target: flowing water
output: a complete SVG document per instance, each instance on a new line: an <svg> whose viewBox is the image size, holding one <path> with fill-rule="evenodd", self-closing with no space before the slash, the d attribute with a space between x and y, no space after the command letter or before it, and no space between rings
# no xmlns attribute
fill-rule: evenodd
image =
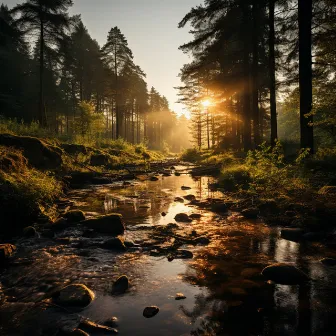
<svg viewBox="0 0 336 336"><path fill-rule="evenodd" d="M208 177L194 179L188 175L160 177L158 182L139 181L130 186L119 185L96 187L71 192L69 196L75 203L74 208L82 209L90 216L114 212L122 213L127 226L126 239L141 245L119 254L92 246L92 242L100 242L109 237L98 235L83 239L83 228L79 225L60 233L53 239L40 238L22 239L18 242L18 258L16 264L1 274L1 281L8 301L0 308L1 335L57 335L57 330L65 326L76 326L78 314L101 324L114 315L118 318L119 335L157 335L335 335L336 303L335 299L336 271L321 264L319 259L331 253L319 244L304 245L279 238L279 229L268 227L261 222L246 221L237 214L223 216L183 203L173 201L175 197L191 194L202 200L210 198L226 198L222 193L210 191L209 184L214 181ZM153 232L155 227L174 223L175 214L182 213L200 213L202 217L190 223L180 224L175 233L188 236L194 231L199 235L209 237L209 246L190 246L186 244L183 248L192 252L194 256L191 260L177 259L170 261L164 256L152 257L145 247L154 239ZM70 283L83 283L95 292L95 300L85 309L74 314L53 306L44 304L43 300L52 290ZM275 262L287 262L297 266L306 272L312 280L304 286L284 286L265 282L260 273L263 267ZM111 287L114 280L123 273L128 276L132 286L127 293L117 296L111 295ZM143 318L144 307L153 305L160 307L160 313L151 319ZM175 300L176 293L184 293L186 300ZM174 241L168 235L164 244L169 245ZM183 191L180 186L190 186L190 190Z"/></svg>

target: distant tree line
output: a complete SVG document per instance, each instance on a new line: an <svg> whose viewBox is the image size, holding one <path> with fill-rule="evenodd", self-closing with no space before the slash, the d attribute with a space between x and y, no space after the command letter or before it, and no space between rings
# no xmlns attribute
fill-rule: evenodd
<svg viewBox="0 0 336 336"><path fill-rule="evenodd" d="M288 135L287 129L291 129L291 136L300 141L300 147L313 149L321 143L335 144L336 136L335 128L336 102L336 4L334 0L205 0L203 5L194 8L180 21L179 28L189 24L192 28L193 40L179 47L182 51L192 55L193 61L182 68L180 76L184 84L179 88L180 101L188 107L192 114L191 132L196 146L201 147L223 146L229 148L249 150L257 147L265 140L274 144L280 132L282 136ZM294 130L291 122L296 119Z"/></svg>
<svg viewBox="0 0 336 336"><path fill-rule="evenodd" d="M0 10L0 115L28 122L36 119L42 127L48 128L59 134L68 134L94 132L100 136L112 139L122 138L133 143L148 142L150 147L160 149L167 143L173 145L173 139L183 126L176 116L170 109L167 99L153 88L148 92L145 74L139 66L134 63L133 54L124 35L117 26L108 31L106 43L101 47L90 35L79 16L69 17L68 10L72 4L72 0L28 0L10 9L2 4Z"/></svg>

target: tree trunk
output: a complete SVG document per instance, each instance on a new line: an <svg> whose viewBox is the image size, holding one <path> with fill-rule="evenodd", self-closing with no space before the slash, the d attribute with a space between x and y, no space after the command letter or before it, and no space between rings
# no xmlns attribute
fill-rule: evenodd
<svg viewBox="0 0 336 336"><path fill-rule="evenodd" d="M277 114L276 93L276 79L275 70L276 72L275 65L275 14L274 16L275 8L275 0L269 0L269 67L270 89L270 105L271 127L271 145L274 146L277 139L278 139L277 124Z"/></svg>
<svg viewBox="0 0 336 336"><path fill-rule="evenodd" d="M259 7L257 4L257 0L254 0L253 5L252 14L253 12L253 53L252 76L252 105L253 123L254 143L255 147L260 146L260 126L259 113L258 88L259 82L258 78L259 66L259 44L258 31Z"/></svg>
<svg viewBox="0 0 336 336"><path fill-rule="evenodd" d="M44 102L44 25L42 15L42 9L40 4L40 16L41 14L40 21L40 65L40 74L39 83L40 87L39 98L39 112L38 119L41 127L45 127L46 125L45 107Z"/></svg>
<svg viewBox="0 0 336 336"><path fill-rule="evenodd" d="M299 7L298 11L299 25L299 76L300 98L300 118L301 140L301 148L310 148L313 153L314 147L313 127L310 125L313 121L313 116L306 116L312 112L312 0L299 0L298 3Z"/></svg>

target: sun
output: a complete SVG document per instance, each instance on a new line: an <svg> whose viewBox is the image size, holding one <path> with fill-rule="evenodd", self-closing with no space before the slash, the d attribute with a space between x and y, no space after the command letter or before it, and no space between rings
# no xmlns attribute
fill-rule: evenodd
<svg viewBox="0 0 336 336"><path fill-rule="evenodd" d="M202 105L205 107L209 107L211 105L211 101L210 100L206 100L202 102Z"/></svg>

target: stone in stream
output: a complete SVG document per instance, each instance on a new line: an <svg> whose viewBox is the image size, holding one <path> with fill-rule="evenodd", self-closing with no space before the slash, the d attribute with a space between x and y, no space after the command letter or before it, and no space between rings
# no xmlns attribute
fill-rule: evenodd
<svg viewBox="0 0 336 336"><path fill-rule="evenodd" d="M125 245L123 240L118 237L117 237L106 240L101 244L102 248L110 250L120 251L124 251L127 249Z"/></svg>
<svg viewBox="0 0 336 336"><path fill-rule="evenodd" d="M181 189L184 190L190 190L191 188L192 187L185 186L181 186Z"/></svg>
<svg viewBox="0 0 336 336"><path fill-rule="evenodd" d="M71 210L67 212L63 215L64 218L68 220L69 223L77 223L82 221L85 220L85 215L83 211L79 210Z"/></svg>
<svg viewBox="0 0 336 336"><path fill-rule="evenodd" d="M127 276L126 275L122 275L113 283L112 288L112 294L122 294L126 292L128 290L129 286L129 280Z"/></svg>
<svg viewBox="0 0 336 336"><path fill-rule="evenodd" d="M16 248L14 245L10 244L0 244L0 266L1 266L7 263L10 259L14 255Z"/></svg>
<svg viewBox="0 0 336 336"><path fill-rule="evenodd" d="M174 201L177 202L184 203L184 199L180 197L175 197Z"/></svg>
<svg viewBox="0 0 336 336"><path fill-rule="evenodd" d="M166 212L162 212L161 214L164 218L167 214Z"/></svg>
<svg viewBox="0 0 336 336"><path fill-rule="evenodd" d="M211 211L215 212L216 213L226 213L228 212L228 208L226 204L223 202L219 203L212 203L211 206Z"/></svg>
<svg viewBox="0 0 336 336"><path fill-rule="evenodd" d="M207 245L211 242L210 241L207 237L197 237L199 238L195 238L194 241L195 244L203 245Z"/></svg>
<svg viewBox="0 0 336 336"><path fill-rule="evenodd" d="M177 172L175 172L175 176L181 176L181 173Z"/></svg>
<svg viewBox="0 0 336 336"><path fill-rule="evenodd" d="M187 214L183 213L180 213L176 215L174 219L178 222L192 222L192 220Z"/></svg>
<svg viewBox="0 0 336 336"><path fill-rule="evenodd" d="M143 316L147 318L151 318L158 314L159 312L159 308L156 306L149 306L151 307L146 307L143 312Z"/></svg>
<svg viewBox="0 0 336 336"><path fill-rule="evenodd" d="M102 334L107 335L118 334L118 332L116 329L105 326L91 321L87 319L83 319L78 326L78 328L85 331L86 332L94 334Z"/></svg>
<svg viewBox="0 0 336 336"><path fill-rule="evenodd" d="M70 225L66 218L60 217L62 218L59 218L54 222L50 225L51 230L56 231L61 231L67 229Z"/></svg>
<svg viewBox="0 0 336 336"><path fill-rule="evenodd" d="M186 299L186 296L182 293L177 293L175 297L175 300L182 300Z"/></svg>
<svg viewBox="0 0 336 336"><path fill-rule="evenodd" d="M183 197L183 198L189 201L193 201L197 199L196 198L194 195L190 194Z"/></svg>
<svg viewBox="0 0 336 336"><path fill-rule="evenodd" d="M285 228L281 230L281 238L288 240L294 241L296 242L300 240L303 236L304 232L302 229L298 228Z"/></svg>
<svg viewBox="0 0 336 336"><path fill-rule="evenodd" d="M189 214L189 218L194 219L199 219L203 216L200 214L195 213L190 215Z"/></svg>
<svg viewBox="0 0 336 336"><path fill-rule="evenodd" d="M336 259L332 258L325 258L321 260L320 260L323 265L328 266L336 266Z"/></svg>
<svg viewBox="0 0 336 336"><path fill-rule="evenodd" d="M104 326L105 325L111 328L115 328L118 327L118 318L116 317L112 317L110 318L104 322Z"/></svg>
<svg viewBox="0 0 336 336"><path fill-rule="evenodd" d="M241 212L244 217L248 219L257 219L259 214L259 209L255 208L249 208L242 210L242 212Z"/></svg>
<svg viewBox="0 0 336 336"><path fill-rule="evenodd" d="M33 226L29 226L23 229L23 235L24 237L29 238L34 237L38 235L36 230Z"/></svg>
<svg viewBox="0 0 336 336"><path fill-rule="evenodd" d="M267 279L279 284L288 285L298 285L303 283L309 280L309 278L306 274L296 267L292 265L281 263L277 263L267 267L262 271L262 275Z"/></svg>
<svg viewBox="0 0 336 336"><path fill-rule="evenodd" d="M85 307L89 305L93 300L95 296L93 292L89 288L82 284L73 284L65 287L53 295L53 301L57 304L61 306L79 307Z"/></svg>
<svg viewBox="0 0 336 336"><path fill-rule="evenodd" d="M307 232L309 233L305 233L302 237L305 241L312 242L318 242L324 240L326 238L326 234L323 232Z"/></svg>
<svg viewBox="0 0 336 336"><path fill-rule="evenodd" d="M155 176L151 176L149 180L154 182L159 180L159 178Z"/></svg>
<svg viewBox="0 0 336 336"><path fill-rule="evenodd" d="M125 230L124 221L123 223L122 215L118 214L108 214L110 215L102 216L93 219L89 219L82 222L80 223L87 227L95 230L98 232L117 236L118 235L123 234Z"/></svg>

